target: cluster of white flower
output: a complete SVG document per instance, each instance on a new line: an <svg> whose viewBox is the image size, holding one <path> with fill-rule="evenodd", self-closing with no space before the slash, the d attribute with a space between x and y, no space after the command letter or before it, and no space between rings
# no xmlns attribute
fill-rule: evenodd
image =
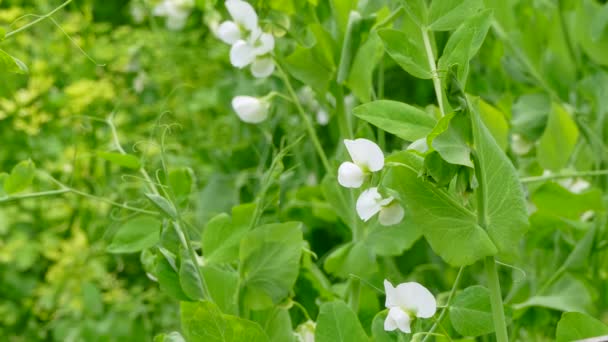
<svg viewBox="0 0 608 342"><path fill-rule="evenodd" d="M349 188L359 188L370 174L381 170L384 166L384 155L380 147L370 140L359 138L361 139L351 140L345 139L344 143L353 162L343 162L338 169L338 182L343 186ZM393 197L383 198L379 192L377 187L371 187L361 193L356 202L356 210L359 216L362 220L367 221L379 212L379 220L380 224L387 226L399 223L404 218L404 210Z"/></svg>
<svg viewBox="0 0 608 342"><path fill-rule="evenodd" d="M262 31L258 24L258 17L253 7L245 1L241 0L226 0L225 5L232 19L221 23L215 32L218 38L231 46L230 57L231 64L238 68L243 68L250 65L251 73L258 78L264 78L269 76L273 73L275 66L271 53L274 48L274 39L273 35Z"/></svg>
<svg viewBox="0 0 608 342"><path fill-rule="evenodd" d="M187 19L195 5L194 0L163 0L153 8L153 15L167 18L166 19L166 25L169 30L180 30L186 25Z"/></svg>
<svg viewBox="0 0 608 342"><path fill-rule="evenodd" d="M397 329L405 333L411 333L411 323L416 317L421 318L429 318L435 315L437 307L436 301L431 292L419 283L413 282L402 283L395 287L386 279L384 283L386 299L385 304L389 311L384 323L384 329L388 331L393 331Z"/></svg>

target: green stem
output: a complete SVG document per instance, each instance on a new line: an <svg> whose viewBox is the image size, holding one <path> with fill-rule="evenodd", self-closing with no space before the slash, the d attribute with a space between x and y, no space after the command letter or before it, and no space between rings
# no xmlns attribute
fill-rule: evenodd
<svg viewBox="0 0 608 342"><path fill-rule="evenodd" d="M497 342L508 342L509 340L508 336L501 292L499 279L495 261L493 256L489 256L484 259L486 275L488 280L488 287L490 291L490 295L493 319L495 328Z"/></svg>
<svg viewBox="0 0 608 342"><path fill-rule="evenodd" d="M346 80L349 74L350 69L352 62L354 51L353 52L354 44L354 33L358 27L361 21L361 15L355 11L351 11L349 14L349 19L346 31L343 42L336 80L339 85L343 84Z"/></svg>
<svg viewBox="0 0 608 342"><path fill-rule="evenodd" d="M383 28L391 24L404 9L402 6L400 6L392 12L383 20L379 23L375 25L374 25L373 29L376 30Z"/></svg>
<svg viewBox="0 0 608 342"><path fill-rule="evenodd" d="M341 85L337 84L335 93L336 103L336 109L341 136L345 138L352 139L353 137L353 130L352 123L350 117L346 112L345 107L343 90Z"/></svg>
<svg viewBox="0 0 608 342"><path fill-rule="evenodd" d="M541 176L528 177L520 178L521 183L527 183L540 182L548 180L569 178L582 177L599 176L608 175L608 170L596 170L594 171L587 171L566 173L556 174Z"/></svg>
<svg viewBox="0 0 608 342"><path fill-rule="evenodd" d="M353 311L353 312L357 313L359 308L360 286L360 280L357 278L350 277L352 278L349 279L350 291L348 299L349 305Z"/></svg>
<svg viewBox="0 0 608 342"><path fill-rule="evenodd" d="M46 191L30 193L15 195L11 195L0 198L0 203L4 203L26 199L42 197L53 196L62 194L67 193L72 190L65 188L62 189Z"/></svg>
<svg viewBox="0 0 608 342"><path fill-rule="evenodd" d="M283 69L278 61L276 64L279 73L285 84L289 93L304 124L311 140L323 165L328 173L331 169L330 164L310 119L306 112L304 110L292 86L288 76Z"/></svg>
<svg viewBox="0 0 608 342"><path fill-rule="evenodd" d="M446 115L445 114L445 109L443 101L443 97L441 80L437 71L434 53L430 42L429 31L425 28L421 28L422 36L429 65L431 72L432 79L435 92L439 108L442 116Z"/></svg>
<svg viewBox="0 0 608 342"><path fill-rule="evenodd" d="M462 266L459 270L455 280L448 296L445 307L441 311L440 315L431 328L428 332L429 335L426 335L422 342L426 342L429 337L434 333L436 329L440 326L443 319L446 314L457 289L464 269L466 267Z"/></svg>
<svg viewBox="0 0 608 342"><path fill-rule="evenodd" d="M10 37L13 35L25 30L34 25L50 17L58 11L60 10L69 4L73 0L68 0L50 12L45 15L41 16L35 20L19 28L9 32L4 35L5 39Z"/></svg>
<svg viewBox="0 0 608 342"><path fill-rule="evenodd" d="M190 237L186 229L184 229L177 221L173 221L173 225L177 233L182 244L188 251L191 261L197 270L197 274L200 285L203 292L203 299L212 301L209 292L204 276L199 266L197 256L195 251L191 243Z"/></svg>

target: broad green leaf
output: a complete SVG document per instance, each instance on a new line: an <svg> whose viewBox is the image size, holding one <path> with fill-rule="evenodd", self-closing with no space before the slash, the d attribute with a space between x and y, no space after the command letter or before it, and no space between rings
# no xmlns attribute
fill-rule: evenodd
<svg viewBox="0 0 608 342"><path fill-rule="evenodd" d="M545 131L540 139L537 152L538 160L542 167L553 171L557 171L563 168L568 162L578 140L579 132L576 124L567 111L559 104L553 102Z"/></svg>
<svg viewBox="0 0 608 342"><path fill-rule="evenodd" d="M400 255L406 250L410 249L415 242L422 236L423 232L411 219L408 211L406 208L404 218L399 224L388 227L380 225L377 221L369 226L367 234L364 241L366 248L371 250L375 255L382 256L396 256Z"/></svg>
<svg viewBox="0 0 608 342"><path fill-rule="evenodd" d="M186 199L191 194L194 182L194 174L191 168L186 167L171 169L168 174L168 183L174 196L179 200Z"/></svg>
<svg viewBox="0 0 608 342"><path fill-rule="evenodd" d="M458 266L471 264L486 256L493 255L497 252L496 247L488 235L477 223L477 218L475 214L465 207L452 195L420 177L419 173L422 166L422 159L409 152L402 152L387 158L387 164L395 165L388 170L382 185L397 192L393 193L410 209L413 222L422 230L425 237L435 252L451 265Z"/></svg>
<svg viewBox="0 0 608 342"><path fill-rule="evenodd" d="M339 247L329 254L325 260L324 267L326 271L338 277L347 278L352 274L362 277L368 276L377 271L377 265L375 256L365 242L360 241L355 243L350 242Z"/></svg>
<svg viewBox="0 0 608 342"><path fill-rule="evenodd" d="M9 178L9 174L4 172L1 172L0 175L0 197L3 197L8 195L4 189L5 180Z"/></svg>
<svg viewBox="0 0 608 342"><path fill-rule="evenodd" d="M558 184L550 182L542 185L531 194L531 200L539 211L546 214L550 214L559 217L570 219L578 219L585 212L590 210L597 211L603 211L602 196L602 192L598 189L590 189L584 192L577 194L569 191Z"/></svg>
<svg viewBox="0 0 608 342"><path fill-rule="evenodd" d="M132 155L113 152L97 151L96 153L98 157L106 160L114 164L131 169L138 170L142 166L138 158Z"/></svg>
<svg viewBox="0 0 608 342"><path fill-rule="evenodd" d="M109 246L107 247L107 251L111 253L131 253L140 251L152 247L158 243L160 236L161 222L155 218L147 216L141 216L129 220L123 223L113 237Z"/></svg>
<svg viewBox="0 0 608 342"><path fill-rule="evenodd" d="M591 295L583 282L569 275L565 275L543 294L534 296L523 302L513 305L513 308L517 310L525 309L529 307L542 307L567 312L569 311L588 312L591 306L592 300Z"/></svg>
<svg viewBox="0 0 608 342"><path fill-rule="evenodd" d="M491 14L490 10L486 10L465 21L450 37L439 60L438 65L438 70L447 70L454 65L457 65L457 73L458 79L461 84L465 84L468 75L469 67L469 62L478 51L486 37L491 21Z"/></svg>
<svg viewBox="0 0 608 342"><path fill-rule="evenodd" d="M298 274L303 241L301 224L297 222L290 222L286 223L269 224L256 228L243 237L239 250L241 284L245 301L252 309L263 309L278 303L285 298L295 283Z"/></svg>
<svg viewBox="0 0 608 342"><path fill-rule="evenodd" d="M165 214L169 216L170 218L174 219L178 219L178 214L176 209L171 202L170 202L165 198L159 195L155 194L145 194L146 197L159 209Z"/></svg>
<svg viewBox="0 0 608 342"><path fill-rule="evenodd" d="M238 253L240 241L249 229L255 210L255 204L243 204L232 208L232 219L226 214L220 214L211 219L207 224L202 234L202 240L203 256L208 263L220 263L229 262L238 259Z"/></svg>
<svg viewBox="0 0 608 342"><path fill-rule="evenodd" d="M452 325L457 332L464 336L478 336L488 334L494 332L494 326L491 309L490 294L487 288L480 286L471 286L456 295L452 303L449 307L449 314Z"/></svg>
<svg viewBox="0 0 608 342"><path fill-rule="evenodd" d="M269 342L268 337L257 323L234 316L223 314L216 305L208 301L201 302L181 302L181 318L182 330L188 342Z"/></svg>
<svg viewBox="0 0 608 342"><path fill-rule="evenodd" d="M597 226L593 225L585 234L583 238L579 241L564 263L563 267L567 270L586 270L584 269L590 265L589 261L591 257L593 248L593 243L595 238Z"/></svg>
<svg viewBox="0 0 608 342"><path fill-rule="evenodd" d="M428 28L437 31L446 31L454 29L478 11L483 8L483 2L480 0L432 0L429 10Z"/></svg>
<svg viewBox="0 0 608 342"><path fill-rule="evenodd" d="M608 57L605 52L608 48L608 35L604 30L602 35L597 34L599 24L608 12L602 8L606 6L600 2L592 0L584 0L580 1L576 12L574 20L575 36L578 43L586 55L594 62L604 66L608 66Z"/></svg>
<svg viewBox="0 0 608 342"><path fill-rule="evenodd" d="M608 335L608 325L588 315L578 312L565 312L562 316L557 325L556 336L556 342L568 342L581 340L589 338L598 337Z"/></svg>
<svg viewBox="0 0 608 342"><path fill-rule="evenodd" d="M527 209L522 186L520 182L516 171L509 159L500 148L487 129L476 112L473 112L472 123L474 141L478 164L475 171L479 186L484 191L481 195L486 204L485 217L486 229L498 251L503 256L512 256L516 251L520 241L528 227Z"/></svg>
<svg viewBox="0 0 608 342"><path fill-rule="evenodd" d="M405 32L393 29L383 29L378 31L378 34L382 40L386 51L405 71L418 78L425 79L430 79L432 76L430 66L425 51L421 36L419 35L412 36Z"/></svg>
<svg viewBox="0 0 608 342"><path fill-rule="evenodd" d="M358 0L330 0L329 2L331 6L333 15L338 25L338 28L343 32L345 31L348 23L349 14L351 10L355 10Z"/></svg>
<svg viewBox="0 0 608 342"><path fill-rule="evenodd" d="M180 260L179 277L181 286L183 290L187 295L190 299L196 300L205 299L205 294L204 290L199 273L198 266L193 263L189 255L188 251L181 247L180 252Z"/></svg>
<svg viewBox="0 0 608 342"><path fill-rule="evenodd" d="M158 254L155 274L159 284L160 289L165 293L169 294L172 297L179 300L191 300L184 292L180 283L178 269L176 265L176 261L174 256L160 248L160 253Z"/></svg>
<svg viewBox="0 0 608 342"><path fill-rule="evenodd" d="M338 301L322 304L317 320L317 324L315 334L315 342L367 342L369 339L362 327L356 315L344 302Z"/></svg>
<svg viewBox="0 0 608 342"><path fill-rule="evenodd" d="M497 108L486 102L479 97L476 102L477 108L483 122L488 129L499 146L505 152L509 142L509 126L504 114L504 113Z"/></svg>
<svg viewBox="0 0 608 342"><path fill-rule="evenodd" d="M468 118L462 113L451 116L451 115L444 116L436 126L440 127L448 124L447 129L436 136L431 140L433 134L437 133L436 128L427 138L427 144L434 150L438 152L444 160L451 164L467 166L472 168L473 164L471 158L471 150L464 135L470 135L468 125Z"/></svg>
<svg viewBox="0 0 608 342"><path fill-rule="evenodd" d="M237 304L235 300L238 287L239 273L229 267L223 267L216 265L204 265L201 269L211 297L213 301L224 313L231 314L238 314Z"/></svg>
<svg viewBox="0 0 608 342"><path fill-rule="evenodd" d="M428 17L428 9L425 0L407 0L405 1L401 1L402 4L409 16L418 27L422 27L427 25Z"/></svg>
<svg viewBox="0 0 608 342"><path fill-rule="evenodd" d="M329 83L332 79L336 69L323 63L323 62L314 51L315 47L309 48L298 47L294 52L285 59L285 67L291 75L305 84L309 85L315 90L320 93L323 93L328 89Z"/></svg>
<svg viewBox="0 0 608 342"><path fill-rule="evenodd" d="M13 57L4 51L0 49L0 73L7 72L11 73L24 74L28 73L28 68L23 62L18 59Z"/></svg>
<svg viewBox="0 0 608 342"><path fill-rule="evenodd" d="M378 35L372 32L367 40L361 46L357 52L352 65L347 82L347 86L351 89L354 95L363 103L369 102L371 99L371 90L374 89L372 82L373 82L373 74L376 66L383 56L384 50L383 44Z"/></svg>
<svg viewBox="0 0 608 342"><path fill-rule="evenodd" d="M155 336L153 342L186 342L186 341L180 333L176 331L173 331L173 332L165 334L165 333L160 334Z"/></svg>
<svg viewBox="0 0 608 342"><path fill-rule="evenodd" d="M436 120L427 113L417 108L401 102L388 100L377 100L356 107L353 111L354 115L368 122L377 127L408 141L414 141L427 135L435 126Z"/></svg>
<svg viewBox="0 0 608 342"><path fill-rule="evenodd" d="M358 218L355 211L354 209L353 211L354 199L352 192L348 189L340 186L335 175L336 173L332 174L328 173L324 178L322 182L322 191L326 200L343 222L352 230L357 223Z"/></svg>
<svg viewBox="0 0 608 342"><path fill-rule="evenodd" d="M271 342L295 342L295 337L293 331L291 318L288 310L280 307L276 307L262 311L256 311L252 312L252 320L256 322L261 326L262 326L266 334Z"/></svg>
<svg viewBox="0 0 608 342"><path fill-rule="evenodd" d="M31 185L35 175L35 164L30 160L24 160L15 165L12 170L9 176L4 179L4 184L3 188L6 193L10 195L24 190Z"/></svg>
<svg viewBox="0 0 608 342"><path fill-rule="evenodd" d="M545 93L538 93L536 94L526 94L518 98L514 104L512 110L513 114L512 123L513 132L519 134L529 141L535 141L540 138L547 124L547 120L551 109L551 100Z"/></svg>
<svg viewBox="0 0 608 342"><path fill-rule="evenodd" d="M458 170L458 166L450 163L443 159L437 151L432 152L427 154L424 159L424 173L430 176L435 182L439 187L447 187L451 183L453 179L457 174Z"/></svg>

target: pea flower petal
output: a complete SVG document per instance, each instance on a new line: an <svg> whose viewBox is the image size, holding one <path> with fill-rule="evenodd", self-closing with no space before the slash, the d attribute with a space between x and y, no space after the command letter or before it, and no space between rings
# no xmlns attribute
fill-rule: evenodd
<svg viewBox="0 0 608 342"><path fill-rule="evenodd" d="M269 55L261 58L256 58L251 65L251 71L254 77L259 78L264 78L270 76L274 72L275 66L273 59Z"/></svg>
<svg viewBox="0 0 608 342"><path fill-rule="evenodd" d="M254 44L254 53L258 56L267 54L274 49L275 40L273 35L269 33L261 33L258 38L255 39Z"/></svg>
<svg viewBox="0 0 608 342"><path fill-rule="evenodd" d="M241 39L241 33L239 28L237 24L232 21L223 21L219 26L216 31L216 36L221 40L227 44L231 45L235 43Z"/></svg>
<svg viewBox="0 0 608 342"><path fill-rule="evenodd" d="M252 63L256 56L253 47L243 40L237 40L232 46L230 53L230 60L232 65L238 68L242 68Z"/></svg>
<svg viewBox="0 0 608 342"><path fill-rule="evenodd" d="M405 312L401 309L397 307L389 308L389 312L384 322L384 329L387 331L393 331L397 329L405 333L411 333L411 317Z"/></svg>
<svg viewBox="0 0 608 342"><path fill-rule="evenodd" d="M354 163L356 164L366 171L368 170L372 172L378 171L382 169L384 165L384 156L382 151L378 145L367 139L360 138L353 140L345 139L344 143Z"/></svg>
<svg viewBox="0 0 608 342"><path fill-rule="evenodd" d="M415 282L408 282L400 284L395 288L387 279L384 282L386 297L385 306L388 308L400 308L420 318L431 318L436 312L437 307L435 298L430 291L420 284Z"/></svg>
<svg viewBox="0 0 608 342"><path fill-rule="evenodd" d="M225 5L229 13L236 23L240 25L250 31L254 30L258 24L258 18L257 14L254 9L250 4L245 1L239 0L227 0Z"/></svg>
<svg viewBox="0 0 608 342"><path fill-rule="evenodd" d="M237 96L232 99L232 106L234 110L241 120L248 123L259 123L265 120L268 116L268 111L269 107L268 103L262 100L255 97L249 96Z"/></svg>
<svg viewBox="0 0 608 342"><path fill-rule="evenodd" d="M377 187L372 187L362 192L358 198L356 204L356 211L359 216L363 221L367 221L382 209L382 203L383 199L381 195L378 191Z"/></svg>
<svg viewBox="0 0 608 342"><path fill-rule="evenodd" d="M359 188L362 184L365 178L365 175L361 168L355 164L351 162L343 162L340 166L338 170L338 180L339 184L345 187L350 188Z"/></svg>
<svg viewBox="0 0 608 342"><path fill-rule="evenodd" d="M398 223L403 219L404 215L404 209L395 200L387 206L383 207L380 211L378 219L380 224L384 226L389 226L394 225Z"/></svg>

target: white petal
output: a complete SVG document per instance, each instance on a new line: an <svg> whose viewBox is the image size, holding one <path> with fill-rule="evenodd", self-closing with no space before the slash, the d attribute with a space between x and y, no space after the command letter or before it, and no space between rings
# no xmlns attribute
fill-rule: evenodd
<svg viewBox="0 0 608 342"><path fill-rule="evenodd" d="M394 307L399 305L397 294L396 290L389 281L385 279L384 281L385 295L386 295L385 306L388 308Z"/></svg>
<svg viewBox="0 0 608 342"><path fill-rule="evenodd" d="M345 162L340 165L338 172L338 183L344 187L351 188L359 188L362 184L365 178L364 174L360 167L355 164L351 162Z"/></svg>
<svg viewBox="0 0 608 342"><path fill-rule="evenodd" d="M428 150L427 140L425 136L423 138L413 141L407 148L407 150L414 150L418 152L423 153L427 152Z"/></svg>
<svg viewBox="0 0 608 342"><path fill-rule="evenodd" d="M239 40L233 44L230 53L230 60L232 65L238 68L242 68L252 63L255 58L254 48L242 40Z"/></svg>
<svg viewBox="0 0 608 342"><path fill-rule="evenodd" d="M394 225L398 223L403 219L404 215L404 209L400 206L398 202L394 201L391 204L382 208L379 214L379 223L384 226Z"/></svg>
<svg viewBox="0 0 608 342"><path fill-rule="evenodd" d="M269 56L266 57L258 58L257 57L254 61L251 66L251 71L254 77L259 78L264 78L269 76L274 72L275 66L273 59Z"/></svg>
<svg viewBox="0 0 608 342"><path fill-rule="evenodd" d="M380 203L378 203L382 200L382 196L379 193L376 187L372 187L362 192L357 200L356 205L356 210L359 216L363 221L367 221L373 216L380 211L382 207Z"/></svg>
<svg viewBox="0 0 608 342"><path fill-rule="evenodd" d="M351 140L345 139L344 143L354 163L365 169L373 172L381 170L384 165L384 156L382 151L377 144L367 139L361 139Z"/></svg>
<svg viewBox="0 0 608 342"><path fill-rule="evenodd" d="M328 124L330 119L329 114L322 108L318 110L316 114L316 120L319 125L324 126Z"/></svg>
<svg viewBox="0 0 608 342"><path fill-rule="evenodd" d="M512 137L511 148L514 153L520 155L524 155L528 153L532 148L533 144L525 140L521 135L517 134L513 134Z"/></svg>
<svg viewBox="0 0 608 342"><path fill-rule="evenodd" d="M572 192L578 194L582 192L590 187L590 183L582 179L577 179L567 188Z"/></svg>
<svg viewBox="0 0 608 342"><path fill-rule="evenodd" d="M257 27L258 23L258 18L256 13L254 9L250 4L245 1L239 0L228 0L225 4L228 11L236 23L242 26L251 31Z"/></svg>
<svg viewBox="0 0 608 342"><path fill-rule="evenodd" d="M259 56L260 55L264 55L272 51L274 48L275 41L273 36L271 34L267 33L262 33L259 37L259 38L255 40L255 54Z"/></svg>
<svg viewBox="0 0 608 342"><path fill-rule="evenodd" d="M397 301L398 306L410 311L418 317L425 318L430 318L436 313L436 301L433 295L430 291L420 284L415 282L400 283L396 288L397 296Z"/></svg>
<svg viewBox="0 0 608 342"><path fill-rule="evenodd" d="M390 309L386 319L384 323L384 329L387 331L392 331L398 328L401 331L405 333L411 333L411 329L410 325L411 323L411 319L409 315L405 312L399 308L395 307Z"/></svg>
<svg viewBox="0 0 608 342"><path fill-rule="evenodd" d="M170 15L166 17L166 27L171 30L180 30L185 27L185 26L187 22L187 14L185 15Z"/></svg>
<svg viewBox="0 0 608 342"><path fill-rule="evenodd" d="M263 121L267 118L268 114L268 104L255 97L247 96L235 96L232 101L232 106L234 110L241 120L248 123L258 123Z"/></svg>
<svg viewBox="0 0 608 342"><path fill-rule="evenodd" d="M228 44L233 44L241 38L240 28L232 21L223 21L219 26L216 31L216 35L219 39Z"/></svg>

